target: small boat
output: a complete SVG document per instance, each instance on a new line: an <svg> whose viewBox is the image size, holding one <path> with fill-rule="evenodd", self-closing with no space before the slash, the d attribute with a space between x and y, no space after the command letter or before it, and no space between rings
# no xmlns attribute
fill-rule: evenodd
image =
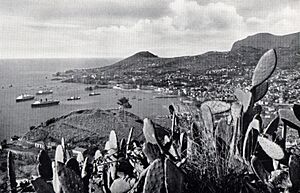
<svg viewBox="0 0 300 193"><path fill-rule="evenodd" d="M88 94L90 95L88 96L93 96L100 95L102 93L97 93L93 92Z"/></svg>
<svg viewBox="0 0 300 193"><path fill-rule="evenodd" d="M38 95L43 95L52 94L53 92L53 90L40 90L35 94Z"/></svg>
<svg viewBox="0 0 300 193"><path fill-rule="evenodd" d="M82 98L78 96L72 96L66 99L69 101L76 100L80 100Z"/></svg>
<svg viewBox="0 0 300 193"><path fill-rule="evenodd" d="M22 94L16 98L16 102L20 102L24 101L33 100L34 98L34 96L29 94Z"/></svg>
<svg viewBox="0 0 300 193"><path fill-rule="evenodd" d="M49 106L58 105L60 101L58 100L48 100L46 99L45 101L39 100L41 101L36 101L33 103L31 105L32 108L37 107L45 107Z"/></svg>

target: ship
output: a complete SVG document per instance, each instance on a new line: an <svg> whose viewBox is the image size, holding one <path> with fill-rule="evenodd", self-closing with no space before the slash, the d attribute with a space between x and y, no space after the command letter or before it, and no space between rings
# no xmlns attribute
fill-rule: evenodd
<svg viewBox="0 0 300 193"><path fill-rule="evenodd" d="M37 107L46 107L51 106L58 105L60 101L58 100L47 100L47 99L44 101L42 101L42 99L38 101L36 101L33 103L31 105L32 108Z"/></svg>
<svg viewBox="0 0 300 193"><path fill-rule="evenodd" d="M90 95L88 96L93 96L100 95L100 93L97 93L93 92L88 94Z"/></svg>
<svg viewBox="0 0 300 193"><path fill-rule="evenodd" d="M34 96L29 94L22 94L16 98L16 102L20 102L24 101L33 100L34 98Z"/></svg>
<svg viewBox="0 0 300 193"><path fill-rule="evenodd" d="M72 96L66 99L69 101L76 100L80 100L82 98L78 96Z"/></svg>
<svg viewBox="0 0 300 193"><path fill-rule="evenodd" d="M35 94L38 95L43 95L52 94L53 92L53 90L40 90Z"/></svg>

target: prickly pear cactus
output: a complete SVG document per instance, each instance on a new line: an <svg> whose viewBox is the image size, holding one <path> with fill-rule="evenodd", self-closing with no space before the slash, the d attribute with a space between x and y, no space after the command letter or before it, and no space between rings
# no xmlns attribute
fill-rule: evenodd
<svg viewBox="0 0 300 193"><path fill-rule="evenodd" d="M55 161L58 162L64 163L65 160L64 159L65 155L64 157L64 152L62 147L63 146L59 145L56 147L55 156Z"/></svg>
<svg viewBox="0 0 300 193"><path fill-rule="evenodd" d="M146 118L144 119L143 132L143 133L147 142L149 142L153 144L157 144L158 143L157 140L154 127L153 124L150 119Z"/></svg>
<svg viewBox="0 0 300 193"><path fill-rule="evenodd" d="M71 150L66 149L64 153L65 153L65 157L64 158L65 162L74 156L73 155L73 154Z"/></svg>
<svg viewBox="0 0 300 193"><path fill-rule="evenodd" d="M267 182L268 180L268 176L270 175L265 169L259 158L255 156L252 156L251 161L251 167L253 171L259 179L263 182Z"/></svg>
<svg viewBox="0 0 300 193"><path fill-rule="evenodd" d="M125 156L126 152L126 142L125 138L122 138L120 143L120 147L119 151L120 149L119 154L121 154L123 156Z"/></svg>
<svg viewBox="0 0 300 193"><path fill-rule="evenodd" d="M88 193L89 189L89 180L92 174L92 167L90 163L88 161L88 157L86 157L83 165L81 175L84 187L84 193Z"/></svg>
<svg viewBox="0 0 300 193"><path fill-rule="evenodd" d="M94 160L98 160L101 156L102 157L101 151L99 150L98 149L95 153L94 158Z"/></svg>
<svg viewBox="0 0 300 193"><path fill-rule="evenodd" d="M143 193L160 193L164 192L164 169L163 162L160 160L162 159L157 159L150 164L146 175L145 182L143 189Z"/></svg>
<svg viewBox="0 0 300 193"><path fill-rule="evenodd" d="M31 181L31 183L33 186L36 193L55 193L53 187L45 181L46 180L40 177L39 178L35 178L37 179Z"/></svg>
<svg viewBox="0 0 300 193"><path fill-rule="evenodd" d="M59 162L57 166L58 174L58 178L60 182L62 189L64 193L83 193L84 191L84 186L81 178L71 169L67 168L64 164L60 163Z"/></svg>
<svg viewBox="0 0 300 193"><path fill-rule="evenodd" d="M231 141L229 147L229 157L231 158L238 153L239 148L239 144L241 136L242 129L242 125L243 111L243 106L236 102L231 105L231 113L233 125L233 132Z"/></svg>
<svg viewBox="0 0 300 193"><path fill-rule="evenodd" d="M240 103L243 107L243 112L246 113L250 107L251 106L252 98L252 93L250 92L245 92L242 90L238 88L236 89L235 89L234 93Z"/></svg>
<svg viewBox="0 0 300 193"><path fill-rule="evenodd" d="M62 192L61 188L61 184L58 177L58 173L57 166L59 162L54 162L56 161L52 162L53 178L52 182L54 191L56 192L54 193L60 193Z"/></svg>
<svg viewBox="0 0 300 193"><path fill-rule="evenodd" d="M276 52L274 49L270 49L272 50L267 51L260 59L254 71L252 78L252 88L257 86L261 84L265 81L271 76L275 69L277 64L277 57Z"/></svg>
<svg viewBox="0 0 300 193"><path fill-rule="evenodd" d="M283 159L285 155L283 150L280 146L266 138L261 136L258 136L258 142L267 155L272 158L272 159L279 160Z"/></svg>
<svg viewBox="0 0 300 193"><path fill-rule="evenodd" d="M82 165L84 161L84 157L82 153L80 151L77 155L76 159L79 164Z"/></svg>
<svg viewBox="0 0 300 193"><path fill-rule="evenodd" d="M118 149L118 145L117 136L114 130L111 130L109 137L109 142L111 150L112 149Z"/></svg>
<svg viewBox="0 0 300 193"><path fill-rule="evenodd" d="M130 190L133 185L134 180L132 179L133 180L123 178L119 178L115 180L114 181L111 186L110 188L110 192L113 193L126 193Z"/></svg>
<svg viewBox="0 0 300 193"><path fill-rule="evenodd" d="M144 153L147 158L148 162L151 163L155 160L159 158L160 158L161 154L160 155L160 150L158 146L158 145L153 144L148 142L147 142L143 145L143 149L142 149Z"/></svg>
<svg viewBox="0 0 300 193"><path fill-rule="evenodd" d="M17 186L15 170L15 165L13 153L10 151L9 150L7 157L7 165L8 181L8 186L11 191L11 193L17 193Z"/></svg>
<svg viewBox="0 0 300 193"><path fill-rule="evenodd" d="M293 111L289 109L279 109L279 114L280 118L284 123L285 124L294 129L299 130L300 130L300 120L298 120Z"/></svg>
<svg viewBox="0 0 300 193"><path fill-rule="evenodd" d="M265 96L267 92L269 87L269 83L265 81L266 82L264 82L261 84L257 86L252 88L251 93L252 91L253 101L254 102L256 102L260 100Z"/></svg>
<svg viewBox="0 0 300 193"><path fill-rule="evenodd" d="M299 155L291 155L289 159L289 169L290 179L292 183L292 189L295 191L293 192L298 192L300 189L300 159Z"/></svg>
<svg viewBox="0 0 300 193"><path fill-rule="evenodd" d="M186 132L182 132L184 133L181 133L180 138L180 145L179 150L181 159L185 158L186 156L187 158L187 151L188 141Z"/></svg>
<svg viewBox="0 0 300 193"><path fill-rule="evenodd" d="M230 103L227 103L223 101L210 100L212 101L206 101L201 104L203 105L207 105L210 109L212 114L216 114L223 113L229 111L231 106Z"/></svg>
<svg viewBox="0 0 300 193"><path fill-rule="evenodd" d="M253 120L250 124L246 132L243 145L243 151L242 155L245 161L250 161L251 155L253 155L255 151L260 128L259 126L259 122L257 119L253 119Z"/></svg>
<svg viewBox="0 0 300 193"><path fill-rule="evenodd" d="M263 133L266 134L272 135L273 133L277 131L279 124L279 116L276 116L268 125L264 130Z"/></svg>
<svg viewBox="0 0 300 193"><path fill-rule="evenodd" d="M66 149L64 136L63 138L62 136L61 141L61 145L63 150L65 151Z"/></svg>
<svg viewBox="0 0 300 193"><path fill-rule="evenodd" d="M171 136L173 143L177 144L179 142L180 130L177 125L178 125L177 121L178 123L177 117L175 113L175 111L172 115L172 121L171 132Z"/></svg>
<svg viewBox="0 0 300 193"><path fill-rule="evenodd" d="M165 183L166 193L171 193L175 192L180 193L183 191L184 175L180 168L177 167L171 160L167 159L165 159L164 170L165 168Z"/></svg>
<svg viewBox="0 0 300 193"><path fill-rule="evenodd" d="M221 118L219 121L215 131L216 141L216 149L218 153L221 157L225 159L227 157L229 150L230 143L232 139L233 132L233 128L232 126L227 124L227 120L225 118Z"/></svg>
<svg viewBox="0 0 300 193"><path fill-rule="evenodd" d="M128 137L126 144L126 150L125 154L126 152L126 158L127 156L127 155L129 148L132 138L133 131L133 127L131 127L129 132Z"/></svg>
<svg viewBox="0 0 300 193"><path fill-rule="evenodd" d="M213 117L210 109L209 106L205 105L201 105L201 108L202 114L201 114L204 124L205 127L209 133L213 133L214 130L213 125Z"/></svg>
<svg viewBox="0 0 300 193"><path fill-rule="evenodd" d="M293 111L298 120L300 120L300 104L294 104L293 107Z"/></svg>
<svg viewBox="0 0 300 193"><path fill-rule="evenodd" d="M77 175L81 175L80 167L78 161L74 158L72 158L68 160L67 161L65 164L66 167L73 170Z"/></svg>
<svg viewBox="0 0 300 193"><path fill-rule="evenodd" d="M39 162L37 167L38 169L38 173L40 177L47 181L47 180L51 180L53 176L52 167L51 163L52 164L51 160L48 155L48 154L45 150L41 150L38 156L38 162Z"/></svg>

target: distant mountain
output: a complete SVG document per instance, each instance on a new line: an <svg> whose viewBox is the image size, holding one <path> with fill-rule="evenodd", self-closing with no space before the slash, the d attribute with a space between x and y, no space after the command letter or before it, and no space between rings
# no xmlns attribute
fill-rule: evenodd
<svg viewBox="0 0 300 193"><path fill-rule="evenodd" d="M100 83L101 85L101 80L97 79L82 79L83 75L87 75L96 74L96 77L106 77L107 80L113 80L121 82L132 83L132 79L136 80L134 84L149 85L149 84L159 86L163 84L160 80L172 74L178 77L184 73L197 76L202 75L208 70L211 70L223 68L229 68L241 66L255 66L262 55L269 49L275 48L278 56L278 67L291 69L294 68L299 68L300 62L300 43L299 45L300 32L282 36L276 36L271 34L263 33L257 34L235 42L231 50L226 52L219 52L213 51L198 55L192 56L187 56L168 58L163 58L147 51L139 52L112 65L98 68L80 70L75 72L65 73L66 77L71 77L67 82Z"/></svg>
<svg viewBox="0 0 300 193"><path fill-rule="evenodd" d="M285 35L280 36L274 35L267 33L261 33L250 36L244 39L238 41L233 44L231 51L234 51L239 49L240 47L245 46L249 46L251 47L265 49L280 48L299 49L300 45L300 32L299 32L297 33L296 33Z"/></svg>

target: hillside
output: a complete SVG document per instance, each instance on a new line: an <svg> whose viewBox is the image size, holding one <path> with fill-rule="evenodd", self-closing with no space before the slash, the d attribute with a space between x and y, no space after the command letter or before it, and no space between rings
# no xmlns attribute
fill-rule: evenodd
<svg viewBox="0 0 300 193"><path fill-rule="evenodd" d="M257 34L253 36L250 36L242 40L235 42L231 50L227 52L219 52L213 51L198 55L192 56L186 56L170 58L163 58L147 51L140 52L133 55L109 66L98 68L69 71L59 74L66 77L66 82L74 82L94 84L108 84L109 81L115 81L120 83L124 83L138 85L169 86L166 82L170 77L180 77L184 74L196 77L203 75L209 70L213 70L223 68L243 68L243 66L249 66L254 67L264 52L271 48L276 48L278 59L278 68L287 69L299 68L298 65L300 62L300 57L295 57L297 53L300 54L298 49L300 32L283 36L275 36L271 34Z"/></svg>
<svg viewBox="0 0 300 193"><path fill-rule="evenodd" d="M231 51L233 51L237 50L241 47L243 46L247 46L257 48L267 49L278 48L280 48L299 49L300 45L300 32L296 33L285 35L280 36L274 35L267 33L261 33L253 35L241 40L235 42L232 47Z"/></svg>
<svg viewBox="0 0 300 193"><path fill-rule="evenodd" d="M141 119L132 113L115 110L106 110L94 109L92 110L80 110L58 118L53 118L38 126L34 129L26 133L23 138L27 140L34 141L50 141L59 142L62 136L64 137L67 143L68 143L72 146L77 146L86 147L92 144L96 146L104 147L104 144L107 140L111 129L115 129L115 130L119 138L127 138L130 128L135 127L133 135L136 140L143 140L142 131L142 124L136 121Z"/></svg>

